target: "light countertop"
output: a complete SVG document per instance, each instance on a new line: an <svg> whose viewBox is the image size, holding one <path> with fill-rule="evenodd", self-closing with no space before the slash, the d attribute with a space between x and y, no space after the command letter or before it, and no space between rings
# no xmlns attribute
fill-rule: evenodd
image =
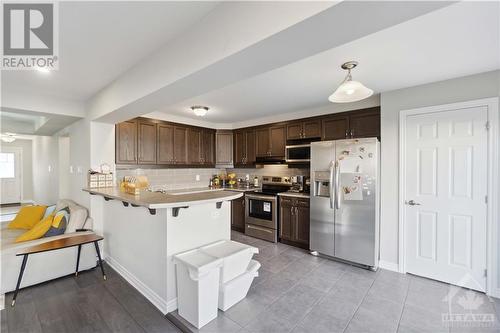
<svg viewBox="0 0 500 333"><path fill-rule="evenodd" d="M214 189L202 188L196 189L174 190L166 193L142 191L139 195L134 195L126 193L120 191L118 187L111 187L107 188L85 188L82 190L94 195L99 195L107 198L121 201L151 209L155 209L170 208L216 202L233 200L241 197L244 193L232 191L227 191L220 189Z"/></svg>
<svg viewBox="0 0 500 333"><path fill-rule="evenodd" d="M282 192L277 195L282 196L291 197L306 198L310 198L310 197L309 193L293 192Z"/></svg>

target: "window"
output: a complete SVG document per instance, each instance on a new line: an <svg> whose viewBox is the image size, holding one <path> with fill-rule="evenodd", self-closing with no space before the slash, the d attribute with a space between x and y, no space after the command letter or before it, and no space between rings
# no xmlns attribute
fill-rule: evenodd
<svg viewBox="0 0 500 333"><path fill-rule="evenodd" d="M15 176L15 158L14 153L0 153L0 178L14 178Z"/></svg>

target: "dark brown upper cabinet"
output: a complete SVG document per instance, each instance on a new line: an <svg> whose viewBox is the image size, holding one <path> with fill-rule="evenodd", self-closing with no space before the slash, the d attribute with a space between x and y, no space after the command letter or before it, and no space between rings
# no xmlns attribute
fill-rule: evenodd
<svg viewBox="0 0 500 333"><path fill-rule="evenodd" d="M354 112L350 117L350 134L349 132L351 138L380 137L380 112L379 108L374 108L366 111L362 111Z"/></svg>
<svg viewBox="0 0 500 333"><path fill-rule="evenodd" d="M216 139L215 138L216 146L216 165L221 166L233 166L233 135L232 131L228 130L218 130L215 135Z"/></svg>
<svg viewBox="0 0 500 333"><path fill-rule="evenodd" d="M273 157L280 158L285 156L286 134L286 125L278 125L274 126L266 127L256 129L255 133L256 141L256 157Z"/></svg>
<svg viewBox="0 0 500 333"><path fill-rule="evenodd" d="M142 119L138 121L138 164L156 164L157 158L157 151L156 147L157 143L157 124L149 120L142 120Z"/></svg>
<svg viewBox="0 0 500 333"><path fill-rule="evenodd" d="M250 167L254 166L256 157L255 132L253 129L242 129L234 132L234 161L235 167Z"/></svg>
<svg viewBox="0 0 500 333"><path fill-rule="evenodd" d="M115 125L115 162L118 164L135 164L138 162L137 153L137 135L138 131L137 124L137 120L129 120Z"/></svg>
<svg viewBox="0 0 500 333"><path fill-rule="evenodd" d="M174 164L184 165L188 164L187 161L187 128L180 126L175 126L174 129L174 150L173 148L174 154Z"/></svg>
<svg viewBox="0 0 500 333"><path fill-rule="evenodd" d="M157 140L158 138L157 147L157 160L158 164L174 164L174 126L165 124L157 124Z"/></svg>
<svg viewBox="0 0 500 333"><path fill-rule="evenodd" d="M203 164L202 157L202 146L201 137L202 133L201 129L197 128L189 128L187 131L187 163L191 165Z"/></svg>
<svg viewBox="0 0 500 333"><path fill-rule="evenodd" d="M322 119L322 140L331 140L353 138L376 137L380 138L380 108L377 107L353 111L335 115L331 115Z"/></svg>
<svg viewBox="0 0 500 333"><path fill-rule="evenodd" d="M202 129L202 145L201 143L202 150L202 164L207 166L211 166L211 167L215 166L215 130L209 129Z"/></svg>
<svg viewBox="0 0 500 333"><path fill-rule="evenodd" d="M258 157L262 157L269 156L270 154L270 138L269 129L267 126L266 128L262 128L256 129L255 133L256 137L256 156Z"/></svg>
<svg viewBox="0 0 500 333"><path fill-rule="evenodd" d="M270 127L270 152L272 157L285 157L286 135L286 128L283 124L282 126L274 126Z"/></svg>
<svg viewBox="0 0 500 333"><path fill-rule="evenodd" d="M321 123L320 119L313 119L287 124L287 140L308 139L313 138L317 138L321 137Z"/></svg>
<svg viewBox="0 0 500 333"><path fill-rule="evenodd" d="M349 137L349 116L343 115L333 116L326 118L322 120L322 140L331 140L344 139Z"/></svg>
<svg viewBox="0 0 500 333"><path fill-rule="evenodd" d="M187 164L187 128L170 124L158 124L157 137L157 164L172 165L177 165L175 164L183 165Z"/></svg>

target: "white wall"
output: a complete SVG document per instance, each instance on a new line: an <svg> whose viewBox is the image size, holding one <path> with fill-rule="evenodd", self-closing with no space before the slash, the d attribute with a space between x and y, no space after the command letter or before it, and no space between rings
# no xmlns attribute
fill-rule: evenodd
<svg viewBox="0 0 500 333"><path fill-rule="evenodd" d="M59 162L58 155L58 139L54 136L33 136L33 150L32 154L33 158L33 200L37 203L50 205L56 203L59 197L59 183L58 166Z"/></svg>
<svg viewBox="0 0 500 333"><path fill-rule="evenodd" d="M23 184L22 195L21 201L26 201L33 200L33 185L32 152L32 140L18 139L11 143L7 143L3 142L1 144L2 147L17 147L22 149L22 180Z"/></svg>
<svg viewBox="0 0 500 333"><path fill-rule="evenodd" d="M483 98L499 96L500 86L500 71L493 71L475 75L438 82L384 93L381 94L381 216L381 243L380 256L382 261L398 265L398 229L399 177L399 114L401 110L452 103Z"/></svg>
<svg viewBox="0 0 500 333"><path fill-rule="evenodd" d="M69 198L69 181L70 183L69 176L69 172L70 154L69 156L70 148L70 142L69 137L59 137L58 139L59 167L58 172L59 170L59 194L60 198Z"/></svg>

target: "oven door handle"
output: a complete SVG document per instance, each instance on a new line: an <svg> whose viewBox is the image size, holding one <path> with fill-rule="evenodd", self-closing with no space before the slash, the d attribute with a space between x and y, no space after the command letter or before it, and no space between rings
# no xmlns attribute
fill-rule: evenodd
<svg viewBox="0 0 500 333"><path fill-rule="evenodd" d="M262 196L250 194L246 194L245 197L249 199L257 199L261 200L268 201L276 202L277 200L275 196Z"/></svg>
<svg viewBox="0 0 500 333"><path fill-rule="evenodd" d="M247 228L252 229L253 229L266 232L272 234L274 232L265 228L263 228L256 226L248 224L247 223Z"/></svg>

